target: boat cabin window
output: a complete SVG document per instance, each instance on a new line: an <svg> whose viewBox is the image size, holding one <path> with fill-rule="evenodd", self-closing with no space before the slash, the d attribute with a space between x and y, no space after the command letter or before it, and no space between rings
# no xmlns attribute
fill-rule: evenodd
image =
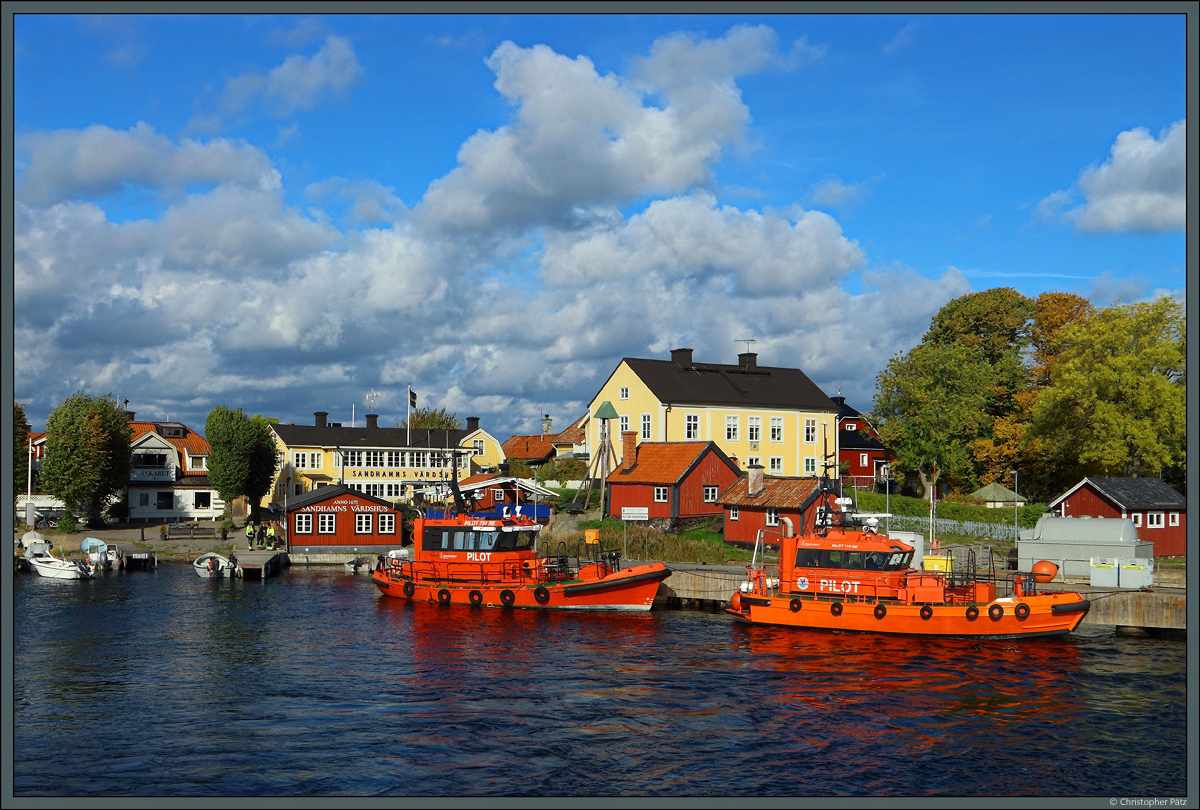
<svg viewBox="0 0 1200 810"><path fill-rule="evenodd" d="M797 552L795 566L799 567L886 571L903 569L908 567L912 552L902 553L892 553L884 551L861 551L799 548Z"/></svg>
<svg viewBox="0 0 1200 810"><path fill-rule="evenodd" d="M464 527L426 527L422 539L422 549L426 551L507 551L532 549L535 535L532 531L512 532L504 532L486 529L472 529Z"/></svg>

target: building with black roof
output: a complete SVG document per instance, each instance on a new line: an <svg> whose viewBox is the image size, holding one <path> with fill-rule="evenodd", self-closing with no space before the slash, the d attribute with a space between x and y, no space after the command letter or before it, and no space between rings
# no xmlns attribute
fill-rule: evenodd
<svg viewBox="0 0 1200 810"><path fill-rule="evenodd" d="M1187 499L1159 478L1144 478L1087 477L1048 504L1048 511L1062 517L1088 517L1127 518L1133 522L1140 540L1154 543L1154 556L1180 556L1186 554L1186 519Z"/></svg>

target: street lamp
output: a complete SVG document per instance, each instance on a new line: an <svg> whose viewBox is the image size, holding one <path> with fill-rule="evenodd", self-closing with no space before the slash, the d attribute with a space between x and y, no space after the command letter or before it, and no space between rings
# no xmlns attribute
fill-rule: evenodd
<svg viewBox="0 0 1200 810"><path fill-rule="evenodd" d="M1019 511L1019 496L1017 492L1018 484L1018 473L1015 468L1010 471L1014 479L1014 545L1019 539L1018 515Z"/></svg>

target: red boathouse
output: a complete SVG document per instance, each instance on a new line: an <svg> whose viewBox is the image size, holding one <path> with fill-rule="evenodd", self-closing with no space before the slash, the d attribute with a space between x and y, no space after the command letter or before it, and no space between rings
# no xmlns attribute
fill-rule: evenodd
<svg viewBox="0 0 1200 810"><path fill-rule="evenodd" d="M286 518L288 527L289 553L325 553L376 554L399 548L402 535L402 519L400 511L388 502L341 485L318 488L288 501L286 505Z"/></svg>

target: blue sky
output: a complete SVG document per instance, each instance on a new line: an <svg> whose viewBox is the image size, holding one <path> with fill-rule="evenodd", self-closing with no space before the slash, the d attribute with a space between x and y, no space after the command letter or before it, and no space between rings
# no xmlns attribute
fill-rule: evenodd
<svg viewBox="0 0 1200 810"><path fill-rule="evenodd" d="M749 338L762 366L800 367L827 393L870 411L879 370L919 341L934 313L952 298L994 287L1081 294L1099 307L1185 293L1185 18L1181 15L338 15L14 16L14 394L37 429L56 405L77 390L127 399L140 418L177 419L198 429L217 404L306 424L317 410L360 425L373 390L381 425L402 421L408 384L425 405L475 417L498 438L536 430L542 412L562 427L578 416L622 356L666 358L672 348L690 346L700 362L733 362Z"/></svg>

